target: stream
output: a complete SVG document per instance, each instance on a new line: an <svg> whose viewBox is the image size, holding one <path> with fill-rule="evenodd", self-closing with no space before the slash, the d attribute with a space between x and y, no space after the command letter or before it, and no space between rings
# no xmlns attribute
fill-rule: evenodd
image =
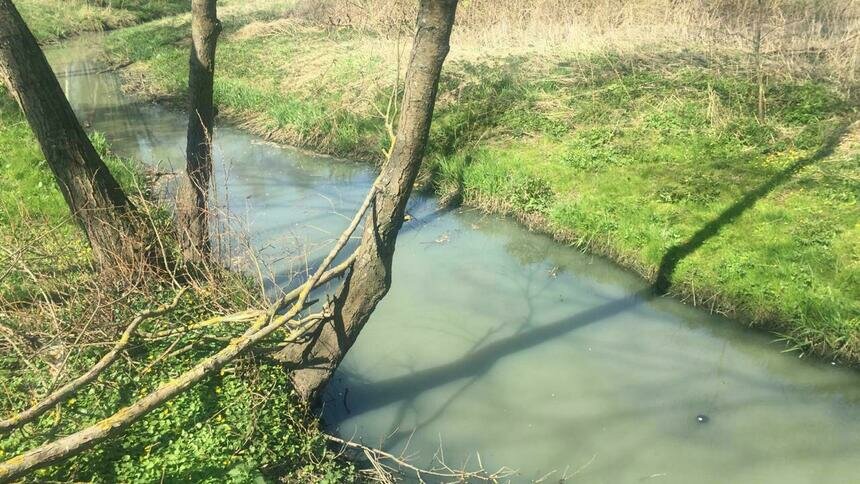
<svg viewBox="0 0 860 484"><path fill-rule="evenodd" d="M329 432L409 457L414 465L431 466L442 458L451 468L516 468L515 483L537 480L600 483L655 482L678 483L860 483L860 373L823 362L799 358L766 334L668 298L650 298L645 281L603 259L557 243L508 219L464 208L441 210L433 197L414 195L395 253L393 285L328 388L322 417ZM316 155L273 144L222 123L215 132L216 192L223 227L244 228L219 240L219 248L239 268L257 267L240 248L249 246L259 257L267 291L294 283L325 254L360 203L375 175L373 166ZM167 170L184 167L186 116L122 94L118 77L99 63L98 36L73 41L46 53L84 126L104 133L115 152Z"/></svg>

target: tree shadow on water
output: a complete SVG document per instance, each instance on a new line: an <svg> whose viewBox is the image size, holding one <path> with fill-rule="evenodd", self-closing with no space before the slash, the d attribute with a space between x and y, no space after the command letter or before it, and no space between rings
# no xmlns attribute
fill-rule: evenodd
<svg viewBox="0 0 860 484"><path fill-rule="evenodd" d="M671 286L671 278L678 264L709 240L719 234L720 230L754 206L756 202L790 179L802 169L832 154L852 123L847 122L839 125L816 152L797 161L742 197L695 233L685 242L670 248L662 258L655 281L649 286L628 296L612 300L555 322L538 326L525 322L521 329L512 335L489 342L478 344L460 358L444 364L376 382L362 382L350 386L348 414L353 416L399 402L401 406L396 412L395 429L385 441L388 446L408 438L414 430L398 429L410 408L414 407L416 399L425 392L458 381L465 380L463 386L458 389L428 417L414 426L416 430L426 426L436 419L475 382L498 362L506 357L534 347L591 324L605 320L666 294Z"/></svg>
<svg viewBox="0 0 860 484"><path fill-rule="evenodd" d="M263 282L267 294L281 295L303 283L314 273L310 268L317 268L330 249L326 246L317 248L314 259L302 262L304 270L297 270L292 267L284 267L276 271ZM398 236L408 233L420 231L442 217L454 211L455 207L442 207L417 217L404 224L400 230ZM352 247L359 243L362 231L358 229L347 247L335 261L335 264L344 259ZM332 216L332 212L322 212L315 217L323 218ZM306 224L308 219L300 222L292 222L291 225ZM270 232L277 233L278 229L269 229Z"/></svg>

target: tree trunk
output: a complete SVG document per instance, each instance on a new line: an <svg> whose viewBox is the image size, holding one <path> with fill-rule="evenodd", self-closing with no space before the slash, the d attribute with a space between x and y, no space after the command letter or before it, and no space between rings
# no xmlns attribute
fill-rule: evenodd
<svg viewBox="0 0 860 484"><path fill-rule="evenodd" d="M763 122L765 118L766 107L765 92L765 84L761 51L762 51L763 36L762 32L765 12L765 0L757 0L756 5L755 21L753 37L753 58L756 77L757 95L757 117L759 122Z"/></svg>
<svg viewBox="0 0 860 484"><path fill-rule="evenodd" d="M94 148L90 140L80 125L53 72L33 35L10 0L0 0L0 72L6 85L24 113L41 147L43 153L75 220L85 231L97 262L101 267L114 267L116 263L136 264L146 258L146 243L141 224L135 224L135 209Z"/></svg>
<svg viewBox="0 0 860 484"><path fill-rule="evenodd" d="M212 140L214 121L213 91L216 47L221 28L221 24L217 17L216 0L192 0L192 43L189 66L189 119L187 135L186 164L186 177L180 188L178 203L178 226L183 255L186 260L193 262L206 262L210 253L207 201L212 169Z"/></svg>
<svg viewBox="0 0 860 484"><path fill-rule="evenodd" d="M390 289L392 264L397 234L403 223L405 209L423 157L429 133L441 68L449 49L449 40L458 0L420 0L416 34L406 76L405 89L395 143L390 157L384 165L377 183L378 193L364 228L361 244L357 250L355 263L339 289L334 301L333 317L304 345L291 345L279 354L280 360L295 368L292 377L296 389L305 400L313 400L328 381L378 304Z"/></svg>

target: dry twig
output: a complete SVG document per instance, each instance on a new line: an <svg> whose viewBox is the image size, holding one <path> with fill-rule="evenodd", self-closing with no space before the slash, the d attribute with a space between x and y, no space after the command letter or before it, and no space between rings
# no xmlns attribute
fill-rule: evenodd
<svg viewBox="0 0 860 484"><path fill-rule="evenodd" d="M326 434L325 437L329 440L345 447L360 450L366 457L376 472L384 481L391 478L391 474L388 470L399 472L401 468L414 472L419 481L424 482L424 477L430 477L446 479L452 479L456 482L472 482L476 481L487 482L495 482L512 477L517 471L504 467L494 472L490 472L482 468L474 471L457 470L440 461L440 468L423 469L413 465L403 459L385 451L367 446ZM397 469L392 469L381 461L390 461L397 465Z"/></svg>
<svg viewBox="0 0 860 484"><path fill-rule="evenodd" d="M16 415L0 421L0 433L8 432L34 420L56 405L68 399L84 386L96 379L100 374L114 363L120 354L128 345L138 326L144 321L164 314L175 308L186 291L185 287L178 292L170 303L156 309L144 312L133 319L114 346L112 350L106 354L84 374L68 383L52 393L35 405Z"/></svg>
<svg viewBox="0 0 860 484"><path fill-rule="evenodd" d="M21 454L0 464L0 482L10 481L39 468L47 466L77 454L120 433L129 426L153 410L191 387L206 377L218 371L240 355L283 327L288 327L286 342L296 342L329 316L327 309L299 320L293 320L304 307L310 293L326 276L333 277L332 273L338 270L344 271L349 268L354 256L331 271L326 270L346 244L375 198L377 191L377 186L375 182L349 226L341 235L332 249L311 278L298 288L272 305L267 312L261 314L254 323L242 336L235 338L224 348L211 356L199 361L195 366L178 377L165 383L139 400L91 426ZM294 304L283 314L279 314L293 293L297 293Z"/></svg>

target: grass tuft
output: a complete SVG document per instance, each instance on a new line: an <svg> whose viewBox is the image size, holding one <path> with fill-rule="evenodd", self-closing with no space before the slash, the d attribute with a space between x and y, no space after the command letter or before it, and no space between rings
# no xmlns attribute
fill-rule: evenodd
<svg viewBox="0 0 860 484"><path fill-rule="evenodd" d="M125 27L167 15L173 15L189 10L189 2L180 0L20 0L15 3L28 26L40 43L52 43L81 33L108 30Z"/></svg>

